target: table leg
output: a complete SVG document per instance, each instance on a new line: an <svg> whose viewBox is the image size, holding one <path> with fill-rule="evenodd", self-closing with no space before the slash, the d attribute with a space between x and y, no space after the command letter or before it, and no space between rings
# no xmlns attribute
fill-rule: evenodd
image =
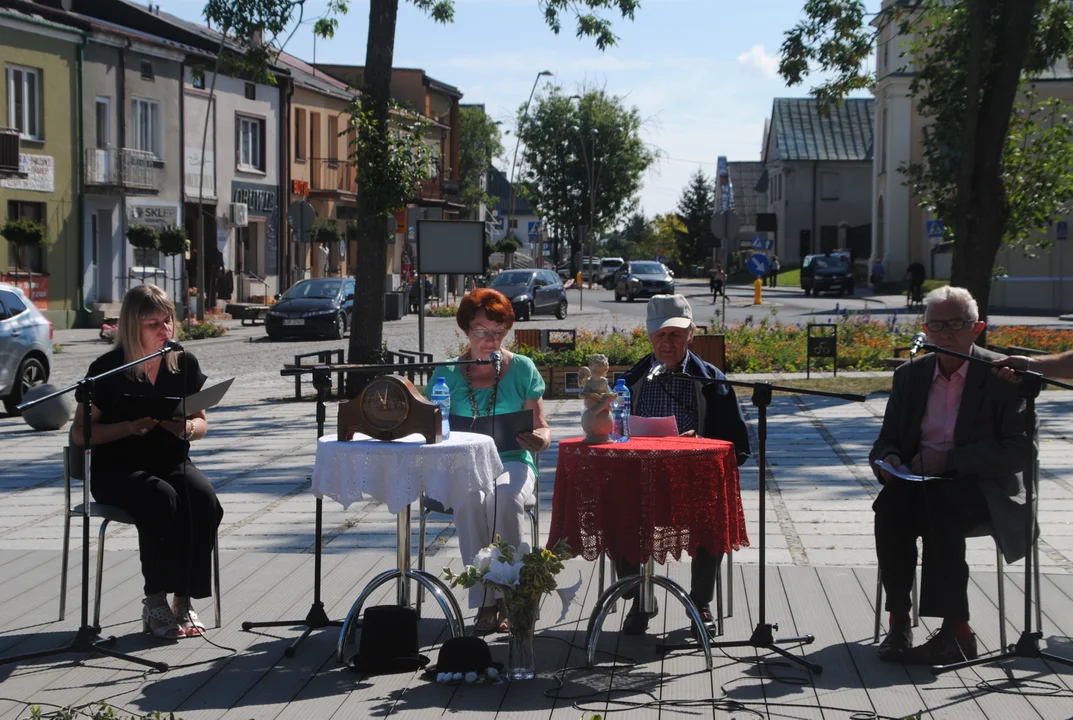
<svg viewBox="0 0 1073 720"><path fill-rule="evenodd" d="M641 608L644 613L651 614L654 612L656 607L655 602L653 579L655 574L654 565L654 560L650 558L643 564L642 575L643 581L641 591Z"/></svg>
<svg viewBox="0 0 1073 720"><path fill-rule="evenodd" d="M407 505L397 516L397 569L400 574L397 580L397 604L401 607L410 607L410 586L408 574L410 570L411 534L411 506Z"/></svg>

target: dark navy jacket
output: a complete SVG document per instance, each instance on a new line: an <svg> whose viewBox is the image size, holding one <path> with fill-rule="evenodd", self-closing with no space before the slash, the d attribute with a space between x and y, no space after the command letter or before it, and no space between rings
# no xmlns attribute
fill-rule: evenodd
<svg viewBox="0 0 1073 720"><path fill-rule="evenodd" d="M751 455L749 438L744 418L733 387L716 384L704 384L696 382L698 416L697 423L697 436L733 442L737 452L737 462L740 467ZM643 384L654 359L654 355L650 354L643 358L623 376L626 386L631 390L632 412L636 410ZM692 376L710 379L726 379L725 375L716 367L702 360L690 350L687 354L682 371Z"/></svg>

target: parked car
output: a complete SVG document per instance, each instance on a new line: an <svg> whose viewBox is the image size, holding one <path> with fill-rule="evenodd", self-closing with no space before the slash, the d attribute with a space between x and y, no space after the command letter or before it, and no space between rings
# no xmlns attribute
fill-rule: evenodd
<svg viewBox="0 0 1073 720"><path fill-rule="evenodd" d="M34 386L47 382L50 373L54 328L18 287L5 283L0 283L0 395L6 412L10 415L17 415L16 406L21 403L26 392Z"/></svg>
<svg viewBox="0 0 1073 720"><path fill-rule="evenodd" d="M609 290L613 289L614 285L614 278L615 274L619 268L625 262L623 258L619 257L606 257L601 259L598 268L595 270L593 280L597 283L602 285Z"/></svg>
<svg viewBox="0 0 1073 720"><path fill-rule="evenodd" d="M535 314L553 314L559 319L566 318L568 311L568 302L564 286L558 275L550 270L532 269L502 271L489 286L505 295L512 303L515 315L518 320L528 320Z"/></svg>
<svg viewBox="0 0 1073 720"><path fill-rule="evenodd" d="M850 253L838 251L821 254L808 255L804 259L800 273L800 282L806 296L817 292L838 290L840 294L847 294L852 295L854 291L854 270Z"/></svg>
<svg viewBox="0 0 1073 720"><path fill-rule="evenodd" d="M620 302L625 297L627 301L631 302L638 297L650 297L661 294L675 294L675 285L673 277L663 264L655 261L630 261L622 264L615 273L613 281L615 302Z"/></svg>
<svg viewBox="0 0 1073 720"><path fill-rule="evenodd" d="M277 302L267 313L265 324L266 331L270 339L279 339L285 336L327 336L334 339L342 338L351 324L355 283L351 278L322 278L302 280L292 285L285 293L276 296Z"/></svg>

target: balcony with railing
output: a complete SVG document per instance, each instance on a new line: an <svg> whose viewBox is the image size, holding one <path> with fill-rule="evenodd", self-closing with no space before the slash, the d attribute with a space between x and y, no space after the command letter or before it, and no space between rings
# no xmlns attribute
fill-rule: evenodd
<svg viewBox="0 0 1073 720"><path fill-rule="evenodd" d="M123 148L109 148L105 149L87 148L85 154L86 185L107 190L143 194L155 194L159 192L161 182L156 157L152 152Z"/></svg>
<svg viewBox="0 0 1073 720"><path fill-rule="evenodd" d="M354 166L349 160L330 158L313 158L308 161L310 169L310 193L317 193L345 195L356 195L357 191Z"/></svg>
<svg viewBox="0 0 1073 720"><path fill-rule="evenodd" d="M429 176L421 183L420 192L420 198L423 200L443 200L443 169L444 165L442 157L436 157L429 164Z"/></svg>

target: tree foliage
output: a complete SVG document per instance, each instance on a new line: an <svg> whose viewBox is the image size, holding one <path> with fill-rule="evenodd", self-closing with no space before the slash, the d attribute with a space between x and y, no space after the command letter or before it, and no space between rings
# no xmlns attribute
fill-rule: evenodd
<svg viewBox="0 0 1073 720"><path fill-rule="evenodd" d="M1043 243L1039 238L1073 201L1071 127L1066 105L1055 98L1040 100L1032 82L1060 62L1065 63L1073 49L1073 10L1065 0L963 0L959 2L928 1L890 4L876 16L873 26L897 28L902 41L904 69L912 74L911 92L928 128L923 143L923 161L899 168L920 203L943 220L954 246L952 282L970 290L986 313L996 254L1004 242L1032 252ZM806 19L786 33L779 72L791 86L802 82L816 69L829 77L810 91L826 107L874 81L867 64L877 30L865 25L865 6L857 0L810 0L804 5Z"/></svg>
<svg viewBox="0 0 1073 720"><path fill-rule="evenodd" d="M573 253L581 249L578 228L592 226L593 233L603 232L616 223L632 204L641 187L642 176L656 158L640 138L642 121L637 107L626 107L623 98L595 89L585 89L576 103L558 87L553 87L534 101L527 115L519 113L518 132L524 147L524 186L538 212L548 223L570 231L570 243ZM590 197L590 187L596 188Z"/></svg>
<svg viewBox="0 0 1073 720"><path fill-rule="evenodd" d="M703 235L709 230L716 203L714 182L705 175L699 168L691 177L688 184L683 190L677 205L677 214L682 226L676 245L681 262L688 264L701 262L707 252L703 242Z"/></svg>
<svg viewBox="0 0 1073 720"><path fill-rule="evenodd" d="M460 122L459 137L460 157L459 161L461 200L470 216L475 217L480 205L492 205L496 200L485 191L488 171L494 159L503 153L502 136L497 123L490 118L481 107L467 107L461 109L459 115Z"/></svg>

